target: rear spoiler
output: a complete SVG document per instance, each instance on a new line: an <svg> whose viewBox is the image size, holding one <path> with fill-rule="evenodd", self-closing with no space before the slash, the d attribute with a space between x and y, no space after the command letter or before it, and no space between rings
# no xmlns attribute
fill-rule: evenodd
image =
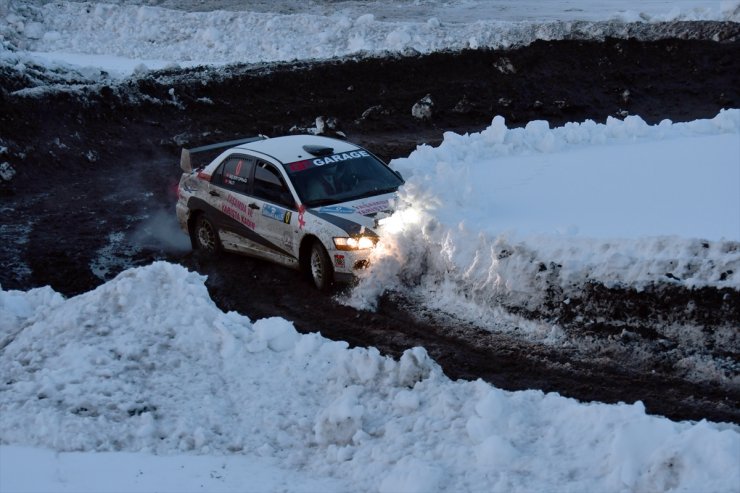
<svg viewBox="0 0 740 493"><path fill-rule="evenodd" d="M223 148L234 147L234 146L266 139L268 138L263 135L258 135L258 136L234 140L187 149L188 148L182 148L180 166L183 171L188 173L192 171L191 153L192 154L203 152Z"/></svg>

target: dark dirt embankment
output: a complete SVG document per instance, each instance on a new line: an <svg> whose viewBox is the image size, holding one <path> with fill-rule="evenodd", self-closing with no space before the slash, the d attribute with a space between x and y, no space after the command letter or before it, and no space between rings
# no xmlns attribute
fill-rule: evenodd
<svg viewBox="0 0 740 493"><path fill-rule="evenodd" d="M529 316L558 318L566 331L596 339L594 353L543 346L461 323L436 313L423 313L402 298L384 297L377 313L358 312L314 291L292 271L250 259L228 256L215 261L155 245L132 245L128 240L146 218L161 210L173 213L173 185L179 177L178 156L180 145L195 145L260 133L274 136L314 125L317 117L336 120L338 129L387 159L406 155L419 143L438 144L444 131L479 131L500 113L511 127L542 118L554 126L569 122L637 114L651 124L666 118L679 121L713 117L721 108L740 107L740 43L669 40L649 43L610 39L604 43L575 41L541 42L513 51L473 51L416 56L153 73L112 86L73 87L74 78L63 83L53 74L0 66L0 145L8 148L1 157L18 172L11 181L0 184L1 284L4 289L26 289L47 284L69 296L89 290L127 266L147 264L157 259L179 262L209 275L208 287L221 308L237 310L254 318L279 315L294 321L299 330L315 331L362 346L372 345L395 357L410 346L423 345L452 378L483 378L505 389L538 388L585 400L645 402L648 411L679 419L707 419L740 423L740 389L732 383L688 381L676 364L685 353L651 335L654 324L681 320L686 306L700 307L689 322L709 333L717 323L740 323L738 293L679 289L636 292L593 286L584 290L582 299ZM411 105L429 93L435 103L433 118L422 122L411 117ZM702 347L693 348L709 357L738 359L738 347ZM40 80L57 82L53 90L33 90Z"/></svg>
<svg viewBox="0 0 740 493"><path fill-rule="evenodd" d="M715 116L721 108L740 107L740 41L726 43L672 40L644 43L625 40L609 40L603 43L578 41L540 42L513 51L487 50L400 57L270 65L259 67L237 66L221 69L200 69L154 73L116 85L69 90L75 80L57 86L59 90L36 97L23 95L40 80L55 79L36 75L29 69L22 73L1 66L0 134L12 157L20 153L41 161L32 166L18 165L17 182L34 175L38 166L114 170L129 163L127 156L156 153L175 156L179 145L254 134L281 135L295 127L313 127L318 116L332 117L351 140L361 142L388 159L408 154L419 143L439 143L444 131L478 131L486 127L495 115L503 115L510 127L538 119L547 120L551 126L588 119L603 122L609 116L639 115L650 124L666 118L682 121ZM428 93L434 101L434 116L426 122L411 117L412 105ZM93 150L99 158L94 164L84 153Z"/></svg>

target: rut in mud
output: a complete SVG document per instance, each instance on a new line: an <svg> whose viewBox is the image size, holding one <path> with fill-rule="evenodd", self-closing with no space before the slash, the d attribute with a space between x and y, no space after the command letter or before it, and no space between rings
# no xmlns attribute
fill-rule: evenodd
<svg viewBox="0 0 740 493"><path fill-rule="evenodd" d="M488 125L495 114L503 115L510 127L543 118L553 126L569 122L637 114L651 124L666 118L678 121L712 117L722 108L740 107L740 43L670 40L649 42L610 40L602 43L577 41L541 42L512 51L471 51L425 55L150 73L113 86L74 86L79 81L32 67L22 72L3 66L0 99L0 146L8 148L0 158L17 170L13 180L0 184L2 237L0 283L6 290L48 285L69 296L91 289L126 268L160 259L182 263L207 275L212 296L222 309L237 310L253 318L279 315L295 322L297 328L397 355L410 346L423 345L452 378L483 378L504 389L538 388L585 400L645 402L648 411L679 419L708 419L740 423L739 344L718 345L711 332L740 326L740 295L734 290L694 290L660 287L640 293L590 285L577 302L524 315L558 321L573 336L589 342L580 348L550 347L465 324L438 313L425 312L402 296L386 295L376 313L358 312L314 291L297 273L259 261L228 255L215 260L164 246L161 231L172 217L180 147L258 134L279 135L315 126L318 118L387 159L408 154L419 143L438 144L444 131L479 131ZM690 379L680 363L693 352L720 363L723 378ZM707 336L692 345L661 336L664 327L681 322L691 324ZM434 101L433 118L421 121L411 117L411 106L428 93Z"/></svg>

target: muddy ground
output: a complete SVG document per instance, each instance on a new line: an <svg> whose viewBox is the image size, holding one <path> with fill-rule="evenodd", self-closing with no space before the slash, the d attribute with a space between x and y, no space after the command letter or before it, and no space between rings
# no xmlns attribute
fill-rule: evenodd
<svg viewBox="0 0 740 493"><path fill-rule="evenodd" d="M486 50L307 63L183 70L148 73L122 83L92 84L87 76L54 72L38 67L0 67L0 161L8 162L16 172L11 180L0 183L0 284L5 289L25 289L46 285L71 296L91 289L128 267L167 259L208 275L207 285L215 302L224 310L236 310L253 318L278 315L293 321L300 331L313 331L360 346L374 346L393 357L412 346L424 346L452 378L482 378L504 389L541 389L587 401L618 402L644 401L647 411L677 419L705 419L740 423L740 350L736 335L740 322L740 291L725 289L692 290L660 285L641 292L591 285L567 307L557 304L523 316L558 322L571 337L587 342L571 348L553 347L457 321L444 314L426 311L397 293L384 296L376 313L355 311L314 290L295 272L257 260L227 255L216 260L192 254L174 229L174 187L179 177L178 157L180 145L195 145L262 133L271 137L315 126L317 116L336 121L335 129L387 159L406 155L419 143L439 144L443 131L480 131L499 113L511 127L542 118L554 126L568 122L638 114L649 123L714 117L721 108L740 107L740 47L737 24L721 25L724 42L679 40L643 42L621 40L540 42L511 51ZM721 370L719 375L698 377L681 364L697 354ZM411 117L411 106L428 93L435 102L432 119L422 122ZM665 327L690 324L702 337L688 343L667 335ZM729 332L730 345L712 334Z"/></svg>

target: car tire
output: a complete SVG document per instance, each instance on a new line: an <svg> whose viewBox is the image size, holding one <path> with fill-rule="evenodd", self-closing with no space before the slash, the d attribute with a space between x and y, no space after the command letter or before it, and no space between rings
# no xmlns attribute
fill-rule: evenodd
<svg viewBox="0 0 740 493"><path fill-rule="evenodd" d="M317 288L322 291L329 291L332 285L334 276L334 270L327 252L325 248L320 241L316 240L312 245L309 259L308 272L312 281Z"/></svg>
<svg viewBox="0 0 740 493"><path fill-rule="evenodd" d="M218 231L212 223L202 214L197 217L195 222L194 235L194 243L197 249L214 255L219 253L221 250L221 246L218 234Z"/></svg>

